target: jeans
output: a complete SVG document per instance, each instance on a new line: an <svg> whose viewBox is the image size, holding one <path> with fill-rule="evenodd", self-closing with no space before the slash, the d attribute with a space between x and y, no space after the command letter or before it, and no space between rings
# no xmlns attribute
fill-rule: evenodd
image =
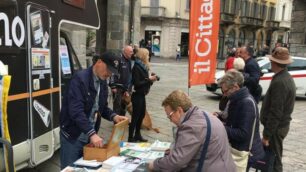
<svg viewBox="0 0 306 172"><path fill-rule="evenodd" d="M84 147L87 143L82 142L77 139L75 140L69 141L61 132L60 134L60 145L61 143L60 155L61 169L63 169L67 166L72 166L74 162L83 156L83 145Z"/></svg>

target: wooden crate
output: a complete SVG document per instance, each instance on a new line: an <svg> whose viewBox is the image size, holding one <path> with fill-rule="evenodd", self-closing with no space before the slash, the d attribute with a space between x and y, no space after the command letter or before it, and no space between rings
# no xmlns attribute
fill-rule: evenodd
<svg viewBox="0 0 306 172"><path fill-rule="evenodd" d="M121 122L114 125L111 136L107 144L102 147L103 148L98 148L90 146L89 144L84 146L83 151L83 156L84 160L92 160L103 161L111 157L112 156L118 156L120 152L120 147L119 145L122 140L123 140L125 131L127 130L129 122L128 120L125 120Z"/></svg>

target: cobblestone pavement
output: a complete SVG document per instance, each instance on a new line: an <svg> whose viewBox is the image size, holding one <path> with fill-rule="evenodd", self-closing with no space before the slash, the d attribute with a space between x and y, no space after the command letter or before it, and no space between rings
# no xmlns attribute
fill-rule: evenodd
<svg viewBox="0 0 306 172"><path fill-rule="evenodd" d="M168 120L161 105L162 100L172 91L176 89L180 89L188 93L187 81L188 71L188 64L186 58L179 62L176 62L171 59L165 59L153 58L152 62L151 69L161 77L160 81L154 83L148 96L147 97L147 109L151 116L153 123L153 127L157 127L162 132L158 134L151 130L142 130L143 136L152 142L156 139L163 141L172 141L172 128L173 124ZM306 118L305 114L306 108L306 98L297 98L293 114L292 115L293 119L291 123L290 131L284 142L284 152L283 154L284 172L306 172L306 134L305 125ZM192 100L193 104L198 106L208 112L213 112L218 109L218 104L219 98L209 92L207 92L204 86L194 86L189 90L189 94ZM35 170L23 170L26 171L58 171L59 159L58 151L52 159L36 168ZM112 123L103 120L102 126L100 130L105 138L109 138ZM260 102L259 107L262 106Z"/></svg>

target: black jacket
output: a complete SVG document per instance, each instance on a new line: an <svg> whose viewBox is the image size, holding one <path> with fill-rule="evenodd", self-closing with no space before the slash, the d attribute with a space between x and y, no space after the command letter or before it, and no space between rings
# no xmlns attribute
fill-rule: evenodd
<svg viewBox="0 0 306 172"><path fill-rule="evenodd" d="M262 104L261 113L261 121L264 126L263 135L265 138L270 140L272 135L276 133L278 129L288 127L292 118L291 117L294 108L296 93L296 87L292 76L288 73L287 69L286 69L274 75L267 92Z"/></svg>
<svg viewBox="0 0 306 172"><path fill-rule="evenodd" d="M259 66L255 59L251 57L245 63L244 74L244 78L245 80L244 85L249 89L250 93L254 98L256 101L258 103L261 96L261 88L259 85L259 80L261 75L261 71Z"/></svg>
<svg viewBox="0 0 306 172"><path fill-rule="evenodd" d="M243 87L243 88L228 97L230 102L228 110L228 116L225 127L228 135L229 141L232 147L238 150L248 151L251 138L253 125L254 123L254 119L256 118L255 130L251 152L254 155L250 159L250 161L259 159L263 157L264 153L263 146L261 142L260 134L259 129L259 114L257 105L255 102L255 110L252 100L253 99L249 92L247 88Z"/></svg>
<svg viewBox="0 0 306 172"><path fill-rule="evenodd" d="M144 95L148 94L149 91L152 84L152 83L149 79L149 73L148 71L142 63L138 60L136 60L132 70L132 83L134 87L135 92L140 94L144 94Z"/></svg>
<svg viewBox="0 0 306 172"><path fill-rule="evenodd" d="M125 89L129 90L131 88L132 82L131 84L132 77L132 73L131 60L125 58L123 54L122 53L120 60L120 62L118 68L119 75L113 75L110 80L110 85L114 84L112 83L122 84L125 88Z"/></svg>

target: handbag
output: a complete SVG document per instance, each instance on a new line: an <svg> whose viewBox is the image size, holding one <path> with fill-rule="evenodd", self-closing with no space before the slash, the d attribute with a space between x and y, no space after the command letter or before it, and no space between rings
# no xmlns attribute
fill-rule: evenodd
<svg viewBox="0 0 306 172"><path fill-rule="evenodd" d="M248 160L250 153L250 152L252 145L254 136L256 121L256 117L257 119L256 112L257 114L256 109L255 102L250 98L254 106L255 110L255 117L252 129L252 133L249 147L248 151L241 151L236 149L232 147L231 148L231 152L234 162L236 166L237 172L245 172L248 164Z"/></svg>

